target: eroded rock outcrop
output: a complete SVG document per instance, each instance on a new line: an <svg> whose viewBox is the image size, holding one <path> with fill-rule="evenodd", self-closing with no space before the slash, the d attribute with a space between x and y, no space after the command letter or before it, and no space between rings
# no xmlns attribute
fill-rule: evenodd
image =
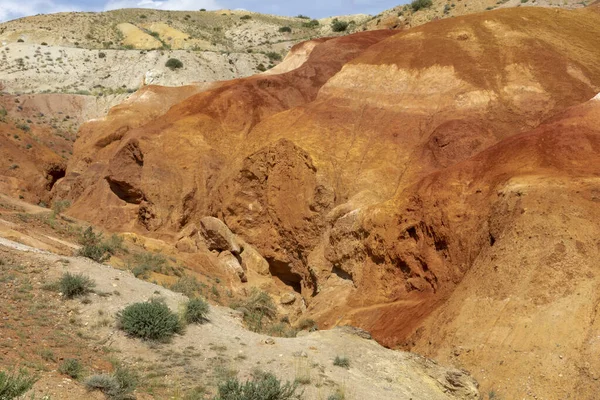
<svg viewBox="0 0 600 400"><path fill-rule="evenodd" d="M369 330L375 339L389 346L413 346L447 360L453 344L468 344L460 364L477 369L477 357L490 357L487 366L518 385L505 385L507 398L523 397L531 364L537 377L556 376L552 362L538 359L551 351L549 343L558 338L583 352L574 356L589 374L597 374L595 362L588 357L595 347L587 338L597 334L589 299L594 297L575 276L596 277L586 263L576 267L565 254L597 255L596 232L590 225L574 243L564 221L597 220L596 206L599 149L596 112L590 104L574 109L600 92L600 14L593 10L567 11L523 8L443 20L401 33L370 32L319 42L301 67L285 73L217 84L173 103L173 107L134 125L118 114L83 130L77 152L55 194L75 200L71 213L115 229L130 229L174 238L181 247L194 250L193 233L179 236L207 215L217 218L238 238L239 252L228 240L216 250L248 272L254 270L264 278L268 273L308 303L308 313L324 327L347 324ZM565 313L569 297L578 292L589 294L576 310L587 321L577 336L548 335L548 342L537 347L512 343L533 343L525 327L545 315ZM564 379L551 379L570 391L598 392L595 383L580 377L573 368ZM110 166L121 162L134 173L128 187ZM130 201L139 190L144 200L128 202L112 190L105 177L110 175ZM510 316L522 311L521 327L513 326L500 310L514 301ZM544 256L543 243L557 241L549 259ZM130 144L137 143L144 157L141 167ZM585 199L574 201L558 194L557 188ZM534 246L522 245L548 230L548 234ZM516 269L496 278L504 262ZM527 301L545 307L545 313L529 308ZM450 390L456 380L452 375L442 383ZM504 368L490 365L500 359L510 360ZM477 312L473 299L484 305L485 315ZM244 258L245 243L255 247ZM557 282L569 281L567 294ZM539 384L538 395L552 393ZM527 367L518 368L519 359L527 360ZM503 382L486 381L486 389ZM536 195L523 198L527 187ZM520 359L522 349L533 355ZM529 219L531 209L542 210ZM471 334L480 327L486 334Z"/></svg>

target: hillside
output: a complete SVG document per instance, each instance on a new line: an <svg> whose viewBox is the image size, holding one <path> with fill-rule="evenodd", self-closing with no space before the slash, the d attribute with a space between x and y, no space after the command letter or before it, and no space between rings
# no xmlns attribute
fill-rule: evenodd
<svg viewBox="0 0 600 400"><path fill-rule="evenodd" d="M187 325L186 330L168 342L146 341L126 335L118 326L119 312L133 303L161 299L175 312L181 310L189 298L162 286L137 279L131 272L96 263L86 258L61 255L79 247L66 232L78 228L78 222L53 215L45 209L0 196L0 233L13 239L32 244L35 248L0 237L0 278L3 290L3 335L0 341L4 349L0 361L0 371L26 366L38 379L25 398L44 398L73 400L115 398L85 389L85 377L115 372L115 364L129 372L127 378L134 388L133 398L142 399L213 399L218 384L234 376L242 381L251 380L260 374L271 373L283 381L300 382L297 393L303 392L305 399L326 398L333 395L402 399L409 397L437 400L476 400L479 396L476 382L462 371L444 367L418 355L385 349L358 330L350 328L300 333L297 337L274 337L249 331L241 323L241 312L217 305L210 306L207 322ZM50 288L51 283L61 279L65 272L83 275L92 279L95 285L92 293L70 299ZM82 367L77 380L60 370L68 359L78 361ZM347 368L334 365L335 357L344 357L349 363ZM229 287L212 279L213 286L224 293ZM128 251L141 251L137 245L127 242ZM12 230L16 224L10 221L21 221L21 230ZM36 239L45 236L46 244Z"/></svg>
<svg viewBox="0 0 600 400"><path fill-rule="evenodd" d="M384 346L415 349L470 369L485 390L513 399L529 395L552 399L576 392L583 398L594 398L597 367L592 358L595 314L591 265L580 258L594 259L597 252L593 223L575 236L574 227L597 218L594 202L598 160L597 102L589 102L600 90L600 15L596 6L571 11L536 7L518 7L440 20L405 31L370 31L297 45L280 72L239 79L190 90L146 87L103 119L84 124L65 172L52 191L53 200L72 201L68 214L117 231L129 231L163 240L184 253L206 255L207 265L195 267L227 270L234 287L260 286L279 299L288 294L301 296L306 305L290 315L291 321L308 316L326 328L347 324L367 329ZM230 239L219 244L209 237L217 230ZM562 359L586 368L559 367ZM571 309L580 321L559 317Z"/></svg>
<svg viewBox="0 0 600 400"><path fill-rule="evenodd" d="M498 9L521 7L537 7L571 9L581 8L595 2L588 0L584 1L568 0L558 1L546 0L426 0L417 0L405 5L400 5L384 11L362 24L357 26L355 30L370 29L406 29L424 24L432 21Z"/></svg>

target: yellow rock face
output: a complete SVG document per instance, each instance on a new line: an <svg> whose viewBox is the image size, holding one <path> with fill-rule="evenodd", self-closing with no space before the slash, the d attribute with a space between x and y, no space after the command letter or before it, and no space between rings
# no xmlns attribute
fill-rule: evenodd
<svg viewBox="0 0 600 400"><path fill-rule="evenodd" d="M130 45L135 47L137 49L151 49L158 48L162 47L162 43L157 39L150 35L146 33L135 25L128 23L118 24L117 27L120 30L124 37L122 43L126 46Z"/></svg>
<svg viewBox="0 0 600 400"><path fill-rule="evenodd" d="M161 23L153 23L142 26L149 31L158 33L161 39L164 43L169 44L173 48L183 48L187 47L187 43L190 38L191 37L187 34L171 27L165 23L159 22Z"/></svg>

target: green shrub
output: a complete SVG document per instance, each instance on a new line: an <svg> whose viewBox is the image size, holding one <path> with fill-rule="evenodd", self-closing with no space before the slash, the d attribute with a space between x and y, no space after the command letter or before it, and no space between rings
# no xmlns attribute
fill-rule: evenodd
<svg viewBox="0 0 600 400"><path fill-rule="evenodd" d="M112 374L100 374L91 376L85 381L85 385L88 390L98 390L105 394L108 399L117 400L134 399L133 393L138 383L139 379L137 375L129 369L119 365Z"/></svg>
<svg viewBox="0 0 600 400"><path fill-rule="evenodd" d="M348 358L344 356L336 356L332 365L342 367L348 369L350 365L350 362Z"/></svg>
<svg viewBox="0 0 600 400"><path fill-rule="evenodd" d="M25 41L21 38L20 38L16 41L19 43L23 43Z"/></svg>
<svg viewBox="0 0 600 400"><path fill-rule="evenodd" d="M264 374L256 379L242 383L236 378L230 379L219 385L218 390L218 394L213 400L283 400L302 399L302 393L296 393L298 384L287 382L283 385L273 374Z"/></svg>
<svg viewBox="0 0 600 400"><path fill-rule="evenodd" d="M183 276L177 280L174 284L170 286L170 290L176 292L181 293L190 298L194 297L198 294L202 293L202 284L193 276Z"/></svg>
<svg viewBox="0 0 600 400"><path fill-rule="evenodd" d="M146 252L144 253L139 253L134 255L133 260L133 267L130 267L134 275L138 278L145 279L149 278L151 272L163 272L163 270L167 264L166 258L160 254L155 254Z"/></svg>
<svg viewBox="0 0 600 400"><path fill-rule="evenodd" d="M315 28L319 26L320 24L318 20L315 19L311 20L312 21L302 23L302 26L306 28Z"/></svg>
<svg viewBox="0 0 600 400"><path fill-rule="evenodd" d="M332 30L335 32L342 32L346 30L349 24L348 22L337 20L339 19L334 19L331 24Z"/></svg>
<svg viewBox="0 0 600 400"><path fill-rule="evenodd" d="M150 31L149 34L154 37L157 38L161 37L160 36L160 34L159 33L154 31Z"/></svg>
<svg viewBox="0 0 600 400"><path fill-rule="evenodd" d="M61 200L57 201L52 202L52 209L54 213L54 214L58 215L71 206L71 202L67 200Z"/></svg>
<svg viewBox="0 0 600 400"><path fill-rule="evenodd" d="M271 323L277 315L277 309L271 297L267 293L254 288L250 296L245 301L231 306L243 312L243 319L249 329L255 332L263 332L266 327L266 322Z"/></svg>
<svg viewBox="0 0 600 400"><path fill-rule="evenodd" d="M82 246L77 254L89 258L97 262L101 263L105 261L110 258L110 254L107 250L103 245L102 240L102 234L100 233L96 234L90 225L79 237L79 242Z"/></svg>
<svg viewBox="0 0 600 400"><path fill-rule="evenodd" d="M345 400L346 397L345 396L344 392L339 389L337 389L335 393L328 396L327 400Z"/></svg>
<svg viewBox="0 0 600 400"><path fill-rule="evenodd" d="M80 378L83 372L83 367L80 362L76 359L66 359L59 367L59 372L72 378L76 379Z"/></svg>
<svg viewBox="0 0 600 400"><path fill-rule="evenodd" d="M117 393L119 390L118 382L112 375L106 374L97 374L93 375L86 379L85 384L86 388L91 391L98 390L110 397L112 393Z"/></svg>
<svg viewBox="0 0 600 400"><path fill-rule="evenodd" d="M183 327L177 315L171 311L164 301L153 299L147 302L131 304L117 314L118 327L132 336L147 340L165 341L170 338L176 333L182 333Z"/></svg>
<svg viewBox="0 0 600 400"><path fill-rule="evenodd" d="M257 70L263 72L267 70L268 69L264 66L265 65L261 63L257 66Z"/></svg>
<svg viewBox="0 0 600 400"><path fill-rule="evenodd" d="M202 323L207 320L207 316L209 311L209 306L207 302L200 298L196 298L189 300L186 304L184 315L184 318L187 323Z"/></svg>
<svg viewBox="0 0 600 400"><path fill-rule="evenodd" d="M245 15L239 18L242 20L248 20L253 18L249 15Z"/></svg>
<svg viewBox="0 0 600 400"><path fill-rule="evenodd" d="M81 274L73 274L66 272L59 281L58 288L63 294L66 298L72 298L84 295L90 293L95 286L95 282L88 277Z"/></svg>
<svg viewBox="0 0 600 400"><path fill-rule="evenodd" d="M415 0L410 3L410 6L414 12L431 7L433 3L432 4L432 0Z"/></svg>
<svg viewBox="0 0 600 400"><path fill-rule="evenodd" d="M273 61L274 60L281 60L282 58L281 54L276 52L270 52L266 53L266 55L269 59Z"/></svg>
<svg viewBox="0 0 600 400"><path fill-rule="evenodd" d="M291 33L292 31L292 29L288 26L283 26L285 27L280 27L278 31L281 33Z"/></svg>
<svg viewBox="0 0 600 400"><path fill-rule="evenodd" d="M98 58L102 59L106 57L106 54L103 52L99 52L98 54Z"/></svg>
<svg viewBox="0 0 600 400"><path fill-rule="evenodd" d="M178 59L174 58L170 58L166 63L165 66L172 70L173 71L177 69L179 69L183 67L183 63Z"/></svg>
<svg viewBox="0 0 600 400"><path fill-rule="evenodd" d="M5 400L12 400L21 396L32 388L33 384L37 381L37 377L29 375L26 371L22 370L17 373L0 372L0 399Z"/></svg>
<svg viewBox="0 0 600 400"><path fill-rule="evenodd" d="M117 235L113 234L107 241L104 241L102 233L95 233L90 225L85 231L81 233L78 239L79 244L82 246L78 251L78 255L89 258L97 262L101 263L107 260L119 250L123 249L122 245L123 239Z"/></svg>
<svg viewBox="0 0 600 400"><path fill-rule="evenodd" d="M300 14L296 16L296 18L303 19L309 19L311 18L305 15Z"/></svg>

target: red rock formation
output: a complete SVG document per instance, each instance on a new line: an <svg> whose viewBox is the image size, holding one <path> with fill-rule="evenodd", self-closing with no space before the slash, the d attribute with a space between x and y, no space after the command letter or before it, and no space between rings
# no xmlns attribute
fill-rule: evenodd
<svg viewBox="0 0 600 400"><path fill-rule="evenodd" d="M510 366L493 369L512 381L550 350L552 341L559 338L586 355L571 353L591 376L600 373L588 354L593 354L596 325L589 299L593 290L572 276L596 277L591 265L564 261L564 254L598 255L596 228L587 222L584 234L575 234L568 224L595 220L599 153L597 104L580 106L600 91L600 15L593 9L573 11L520 8L442 20L403 32L368 32L317 42L302 66L282 74L262 75L203 88L147 88L131 102L83 128L65 179L57 185L56 197L75 200L71 214L117 230L134 230L178 242L189 251L198 248L188 234L204 215L216 216L269 262L269 272L284 284L300 292L323 327L347 323L366 328L383 344L412 346L444 359L456 343L468 343L472 351L462 365L475 369L478 358L511 360ZM569 297L578 291L588 297L576 311L586 317L577 334L548 334L548 341L536 348L523 327L554 312L563 316L568 310L560 283L569 281ZM500 357L503 351L519 352L508 332L518 332L528 345L521 347L532 354L526 367L517 368L519 357ZM593 383L579 381L574 367L565 379L555 380L574 393L578 384L590 394L597 390ZM517 295L513 314L524 310L517 330L500 310ZM508 398L523 398L526 382L515 388L505 385ZM537 378L555 373L544 359L535 371ZM530 308L529 303L546 305L545 314ZM254 270L266 270L259 255ZM543 279L535 274L552 275L554 269L559 278ZM496 275L503 265L510 265L510 271ZM483 333L469 336L465 331L481 329ZM493 341L495 351L480 350ZM553 251L543 249L544 243L554 243ZM556 319L561 333L569 329ZM479 313L475 298L486 312ZM478 376L492 388L495 383Z"/></svg>

